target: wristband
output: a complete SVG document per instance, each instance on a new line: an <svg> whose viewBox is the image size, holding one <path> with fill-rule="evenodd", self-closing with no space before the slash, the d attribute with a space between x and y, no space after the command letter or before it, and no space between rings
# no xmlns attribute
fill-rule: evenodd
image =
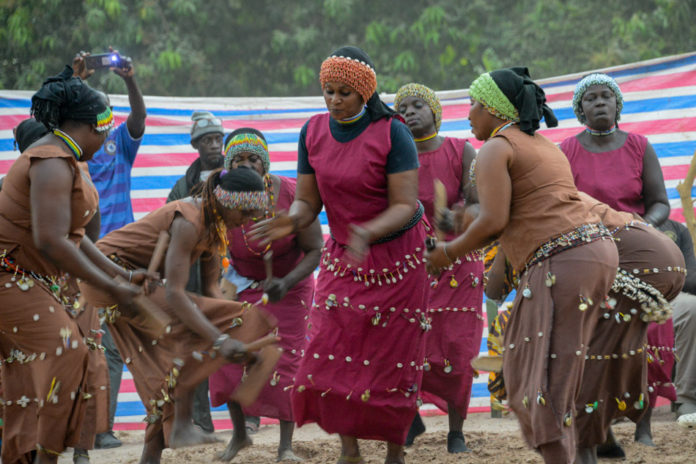
<svg viewBox="0 0 696 464"><path fill-rule="evenodd" d="M129 277L128 282L131 283L132 283L133 270L129 270Z"/></svg>

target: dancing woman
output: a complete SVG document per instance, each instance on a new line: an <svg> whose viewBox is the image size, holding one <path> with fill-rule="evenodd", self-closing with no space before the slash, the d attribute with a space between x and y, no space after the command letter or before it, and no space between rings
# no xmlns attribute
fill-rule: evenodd
<svg viewBox="0 0 696 464"><path fill-rule="evenodd" d="M559 146L568 158L578 190L586 193L616 210L639 214L647 224L657 227L669 217L670 207L659 162L653 147L645 136L620 130L618 124L623 106L623 96L617 83L611 76L601 73L592 73L579 81L574 92L572 103L577 120L586 126L585 130L564 140ZM653 446L650 422L651 414L658 395L676 401L676 391L671 379L674 362L674 333L672 319L661 324L649 324L647 334L649 349L656 362L648 363L648 406L639 416L631 415L637 422L634 437L636 441ZM605 447L607 454L624 454L617 446Z"/></svg>
<svg viewBox="0 0 696 464"><path fill-rule="evenodd" d="M257 173L249 169L239 169L224 173L220 170L212 172L199 195L169 203L139 220L113 231L98 241L97 246L109 259L104 258L103 266L108 272L119 273L147 265L150 261L160 233L165 230L171 237L163 263L158 270L165 279L165 286L156 286L148 297L170 316L172 322L164 333L144 321L143 315L128 307L123 307L98 288L87 283L81 286L87 301L99 309L108 324L115 342L133 378L138 393L147 411L145 445L141 459L142 464L159 463L163 447L169 446L173 448L214 441L213 437L192 424L192 391L200 382L227 362L244 362L250 358L244 344L262 336L274 328L271 319L252 306L223 299L218 283L220 271L220 253L227 254L227 228L238 227L250 218L261 214L267 203L263 182ZM189 268L200 257L203 264L204 297L185 292Z"/></svg>
<svg viewBox="0 0 696 464"><path fill-rule="evenodd" d="M246 433L245 415L269 417L280 420L280 440L278 451L278 460L298 460L292 451L292 438L294 426L289 387L293 382L306 342L305 338L308 322L308 307L312 304L315 283L313 273L319 263L323 241L320 224L316 219L310 226L263 247L248 236L250 223L228 230L228 238L231 268L237 275L237 301L253 303L261 300L265 292L270 301L262 307L277 319L279 336L283 354L272 377L253 405L243 410L238 404L229 400L231 392L241 382L244 372L240 365L226 364L209 378L212 405L217 406L227 403L234 426L234 434L222 457L223 460L232 460L239 450L253 443ZM277 211L289 209L295 196L295 179L270 174L270 160L266 140L262 133L252 128L242 128L234 131L225 140L225 169L249 168L262 175L269 202L262 217L270 219ZM266 279L264 255L272 251L273 277L270 281Z"/></svg>
<svg viewBox="0 0 696 464"><path fill-rule="evenodd" d="M258 223L253 235L267 242L284 237L311 224L325 206L331 235L324 248L310 320L309 341L295 379L292 397L295 420L299 425L315 421L327 432L340 434L342 449L339 464L362 463L357 438L388 441L386 464L404 463L403 446L409 426L415 416L421 380L425 333L429 328L427 309L428 292L426 271L422 258L426 229L422 219L423 209L418 200L418 161L416 148L408 129L378 97L375 68L368 54L355 47L343 47L332 53L321 65L320 80L328 112L311 118L301 131L298 153L298 177L295 198L289 212Z"/></svg>
<svg viewBox="0 0 696 464"><path fill-rule="evenodd" d="M113 123L113 117L105 96L71 74L73 70L67 66L62 73L46 80L41 88L32 98L32 115L50 131L21 154L5 177L0 196L0 294L2 316L0 320L0 351L3 357L4 421L2 461L8 463L24 462L55 463L65 447L91 448L82 437L86 411L101 397L92 391L88 369L89 350L99 344L99 334L80 330L75 319L86 309L79 299L77 278L90 283L119 303L129 304L139 288L126 284L117 284L100 266L99 252L85 235L85 228L97 210L98 195L83 164L99 149ZM136 272L133 281L141 281L145 274Z"/></svg>
<svg viewBox="0 0 696 464"><path fill-rule="evenodd" d="M470 90L472 101L469 117L474 135L485 142L478 154L472 173L479 200L479 213L457 239L439 243L427 256L430 268L434 272L448 266L457 258L497 239L511 264L521 274L518 291L504 338L504 375L510 406L517 416L525 438L532 447L539 450L547 463L573 463L575 456L574 402L581 379L587 349L600 309L599 305L613 282L618 261L616 248L599 219L578 196L567 159L553 143L536 132L543 116L548 126L555 126L557 122L553 113L546 105L543 90L530 79L526 68L509 68L483 74L472 83Z"/></svg>
<svg viewBox="0 0 696 464"><path fill-rule="evenodd" d="M432 321L432 330L427 335L422 388L427 400L432 400L448 412L450 429L447 438L447 449L451 454L468 451L462 431L471 395L474 373L470 361L479 354L483 329L482 303L483 297L483 265L481 252L475 251L459 258L444 272L430 279L431 292L428 313ZM446 235L447 239L455 239L452 209L464 207L469 178L469 166L477 154L471 144L465 139L439 136L442 108L439 99L433 90L420 84L411 83L400 88L395 96L394 107L404 118L413 135L419 155L419 200L424 204L426 218L434 225L437 218L442 218L437 225ZM446 190L445 211L435 211L434 180L442 182ZM425 430L421 418L417 414L406 444L413 441L414 432Z"/></svg>

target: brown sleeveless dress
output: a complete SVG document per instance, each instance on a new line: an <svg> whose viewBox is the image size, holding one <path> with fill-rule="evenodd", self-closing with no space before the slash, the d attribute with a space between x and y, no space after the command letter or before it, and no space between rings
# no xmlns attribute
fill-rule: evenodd
<svg viewBox="0 0 696 464"><path fill-rule="evenodd" d="M602 310L588 348L582 383L576 403L577 415L578 447L588 448L605 442L610 425L614 419L625 416L636 422L641 418L649 405L647 336L648 326L640 317L642 311L639 302L620 291L611 291L608 299ZM581 193L582 197L592 206L592 211L599 215L605 225L612 231L619 254L619 267L662 293L666 300L671 300L678 294L683 284L685 276L683 255L671 239L656 229L646 224L632 213L619 212L589 196Z"/></svg>
<svg viewBox="0 0 696 464"><path fill-rule="evenodd" d="M159 287L148 297L172 318L171 332L158 337L140 324L128 310L120 311L111 297L88 284L81 282L81 288L86 300L102 311L123 360L132 374L137 391L147 411L146 441L150 441L162 432L167 446L174 417L174 402L180 389L191 390L227 362L222 356L215 356L210 343L186 327L166 301L165 287ZM197 228L198 239L188 267L180 271L188 273L190 265L206 251L214 252L217 245L208 243L200 208L194 200L186 199L169 203L139 220L110 233L97 242L97 247L114 261L128 269L147 268L160 232L169 230L175 218L182 217ZM273 319L253 306L245 308L238 302L203 297L189 293L188 295L208 319L223 332L245 343L255 340L270 332L276 326ZM159 268L160 275L166 278L163 264Z"/></svg>
<svg viewBox="0 0 696 464"><path fill-rule="evenodd" d="M508 169L512 184L509 224L500 237L500 244L515 269L520 272L520 283L504 338L504 376L510 406L518 418L524 438L534 449L553 444L560 450L555 456L543 455L548 462L573 463L575 456L575 400L580 386L587 348L600 313L600 306L615 277L618 260L616 247L597 224L600 220L579 198L567 159L553 143L539 134L529 136L513 126L495 135L507 140L514 150ZM595 235L580 234L587 240L558 248L547 256L542 255L530 266L530 260L541 246L553 239L569 237L572 231L595 230Z"/></svg>
<svg viewBox="0 0 696 464"><path fill-rule="evenodd" d="M2 461L6 463L20 462L38 447L48 453L59 454L68 446L90 448L94 433L94 418L86 419L86 411L99 403L108 404L107 387L104 376L101 384L94 381L95 372L89 369L90 350L98 350L100 334L86 329L95 325L96 314L76 302L79 296L76 282L43 256L33 242L29 170L34 159L63 158L74 172L71 196L71 222L68 237L78 247L84 234L84 228L97 210L98 195L88 176L78 165L72 154L56 146L42 145L27 150L18 157L5 178L0 196L0 250L2 254L0 272L0 353L3 359L2 367L4 418ZM83 322L81 330L75 320L78 315Z"/></svg>

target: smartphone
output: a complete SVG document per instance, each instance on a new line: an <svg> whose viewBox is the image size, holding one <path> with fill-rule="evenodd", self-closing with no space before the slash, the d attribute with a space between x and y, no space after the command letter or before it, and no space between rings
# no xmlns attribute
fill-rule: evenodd
<svg viewBox="0 0 696 464"><path fill-rule="evenodd" d="M122 68L126 69L130 67L130 58L122 56L117 53L105 53L101 54L90 55L85 57L85 64L88 69L95 69L115 67L116 68Z"/></svg>

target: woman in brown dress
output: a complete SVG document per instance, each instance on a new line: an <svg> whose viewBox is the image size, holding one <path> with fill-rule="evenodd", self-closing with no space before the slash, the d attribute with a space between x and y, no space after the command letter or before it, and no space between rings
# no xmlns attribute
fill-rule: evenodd
<svg viewBox="0 0 696 464"><path fill-rule="evenodd" d="M21 154L5 177L0 198L0 312L0 352L2 356L4 423L2 462L10 464L19 462L54 463L67 446L86 447L83 434L86 410L100 397L91 388L88 355L91 346L98 343L98 334L82 332L75 320L85 309L78 299L77 278L87 281L120 303L129 304L139 288L126 284L118 284L101 267L102 256L84 234L86 225L95 213L98 201L97 192L78 161L87 161L101 145L113 123L112 113L104 96L77 78L72 78L72 70L67 67L60 75L48 79L32 99L32 115L53 132L42 137ZM143 272L135 272L134 279L143 279Z"/></svg>
<svg viewBox="0 0 696 464"><path fill-rule="evenodd" d="M683 254L669 237L646 223L635 214L616 211L609 206L581 192L581 196L609 229L614 237L619 254L619 269L608 299L601 304L602 308L588 348L581 386L576 400L578 440L577 464L589 464L597 462L596 449L599 444L616 443L610 428L612 421L620 417L627 417L638 423L650 406L647 367L649 354L646 350L648 322L664 323L671 315L670 300L677 296L683 285L686 272ZM614 457L626 456L616 444Z"/></svg>
<svg viewBox="0 0 696 464"><path fill-rule="evenodd" d="M546 105L543 90L530 79L526 68L510 68L483 74L473 82L470 91L472 102L469 118L475 137L486 142L479 151L472 173L479 197L479 214L459 237L449 242L439 243L428 255L430 271L436 272L466 253L484 246L497 239L512 265L520 274L519 289L504 337L504 361L503 370L510 407L517 414L525 440L540 452L547 463L573 463L575 455L574 403L580 383L587 348L604 298L614 279L618 262L617 250L599 219L579 197L567 159L553 143L536 133L542 116L549 127L557 124L555 117Z"/></svg>
<svg viewBox="0 0 696 464"><path fill-rule="evenodd" d="M150 262L160 233L165 230L171 237L163 263L158 270L165 279L165 286L155 286L148 297L172 319L164 334L143 322L141 315L129 308L121 306L102 290L90 284L83 285L82 289L87 301L102 312L125 363L132 374L137 391L147 411L145 444L140 463L160 463L162 448L169 446L173 448L216 441L192 423L192 389L227 362L244 362L250 359L244 344L269 333L275 327L271 319L251 305L225 300L218 285L221 264L218 258L227 252L227 228L238 227L253 217L262 215L268 201L262 178L254 170L241 168L230 171L216 171L211 174L198 195L169 203L139 220L110 233L97 242L98 249L109 257L114 268L131 269L145 266ZM185 289L191 264L200 258L203 268L203 296L187 293Z"/></svg>

